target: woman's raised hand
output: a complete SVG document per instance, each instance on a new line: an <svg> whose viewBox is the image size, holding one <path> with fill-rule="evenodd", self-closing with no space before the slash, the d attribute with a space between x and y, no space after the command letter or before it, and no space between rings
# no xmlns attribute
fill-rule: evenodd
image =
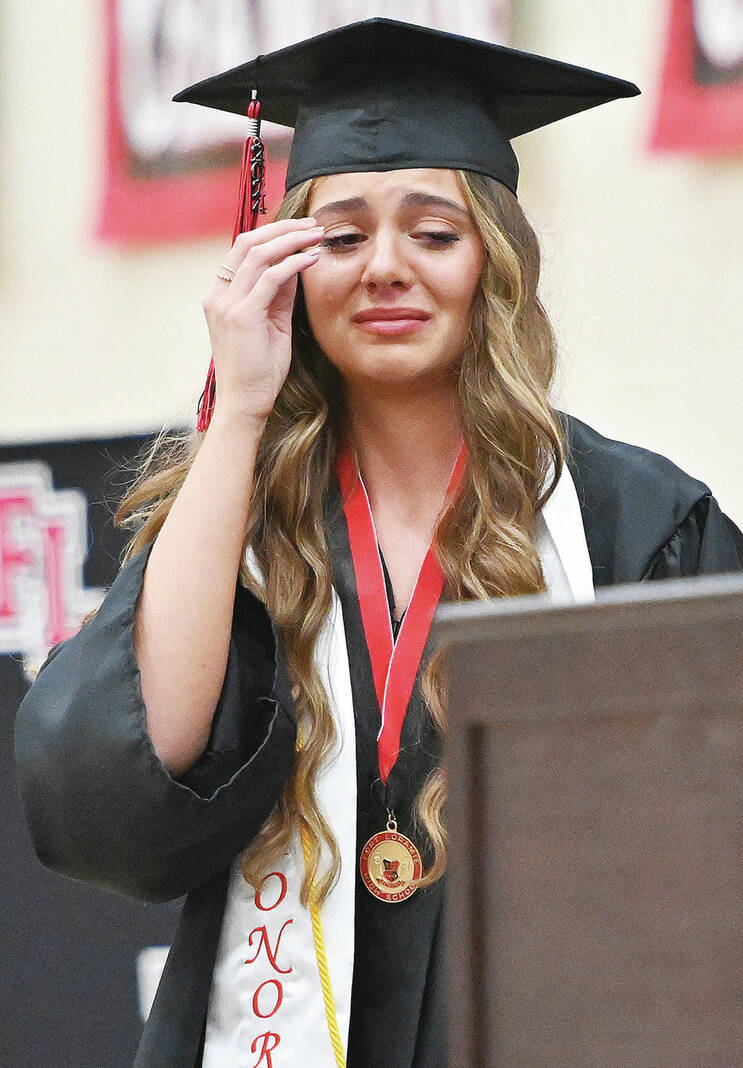
<svg viewBox="0 0 743 1068"><path fill-rule="evenodd" d="M323 234L323 229L311 218L280 220L239 235L223 265L235 272L231 283L219 278L203 303L211 341L217 387L215 412L237 414L264 421L269 415L289 369L291 354L291 321L298 275L317 261L320 252L315 249Z"/></svg>
<svg viewBox="0 0 743 1068"><path fill-rule="evenodd" d="M291 320L298 273L315 262L320 254L307 251L320 242L323 232L312 219L282 220L239 236L223 264L233 276L231 283L218 278L204 304L213 350L217 386L215 410L206 435L152 548L138 605L135 640L148 728L156 753L173 774L181 774L198 758L207 744L226 669L238 572L244 554L244 540L252 499L256 456L265 423L288 371L291 353Z"/></svg>

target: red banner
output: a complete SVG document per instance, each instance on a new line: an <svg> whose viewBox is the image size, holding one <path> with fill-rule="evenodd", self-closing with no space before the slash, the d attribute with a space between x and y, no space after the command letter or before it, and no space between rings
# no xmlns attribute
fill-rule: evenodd
<svg viewBox="0 0 743 1068"><path fill-rule="evenodd" d="M651 138L651 148L658 150L678 150L707 155L724 155L743 151L743 0L670 0L670 17L657 111Z"/></svg>
<svg viewBox="0 0 743 1068"><path fill-rule="evenodd" d="M152 151L142 150L147 131L137 130L125 108L126 86L138 72L133 56L127 68L126 39L129 28L122 25L122 0L106 0L107 71L104 186L96 231L98 237L106 241L136 244L179 241L222 234L231 235L237 202L242 145L239 118L232 117L231 135L210 146L187 136L189 116L185 116L186 133L165 129L161 114L150 119ZM269 211L275 210L283 197L289 137L267 142L266 204ZM188 76L181 82L162 88L167 79L150 78L153 92L161 92L161 106L182 113L184 109L194 110L191 105L169 103L174 92L188 84ZM158 54L157 25L154 19L151 25L150 55ZM137 118L142 114L146 123L148 101L136 102Z"/></svg>

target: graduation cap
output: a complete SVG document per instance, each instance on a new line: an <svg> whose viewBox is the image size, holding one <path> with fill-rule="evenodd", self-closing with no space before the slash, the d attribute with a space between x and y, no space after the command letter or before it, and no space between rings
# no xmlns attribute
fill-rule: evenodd
<svg viewBox="0 0 743 1068"><path fill-rule="evenodd" d="M262 118L294 129L286 182L287 190L310 178L338 173L423 168L463 169L489 175L516 194L519 169L510 139L603 103L640 93L635 84L597 72L495 44L390 19L374 18L335 29L253 60L187 88L173 97L176 102L189 102L248 116L248 133L243 160L235 235L255 227L262 206L264 158L259 126ZM199 405L197 430L206 430L214 407L216 385L212 363Z"/></svg>
<svg viewBox="0 0 743 1068"><path fill-rule="evenodd" d="M246 115L253 93L257 89L263 119L295 128L287 175L287 190L308 178L336 173L434 167L470 170L492 176L516 193L519 166L510 139L617 98L636 96L640 90L632 83L597 72L495 44L394 20L375 18L338 28L256 59L187 88L173 99Z"/></svg>

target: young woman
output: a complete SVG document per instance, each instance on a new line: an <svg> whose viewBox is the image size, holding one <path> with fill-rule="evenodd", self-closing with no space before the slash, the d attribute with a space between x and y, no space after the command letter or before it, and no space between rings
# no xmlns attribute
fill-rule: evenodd
<svg viewBox="0 0 743 1068"><path fill-rule="evenodd" d="M19 770L37 850L44 864L151 901L189 895L136 1064L151 1066L385 1065L387 1068L445 1065L445 979L441 922L447 834L442 820L447 787L440 766L446 707L438 659L426 647L430 619L441 595L455 600L545 592L591 597L595 585L741 568L743 540L706 489L664 458L605 439L554 410L548 396L556 356L550 325L538 298L539 247L515 197L515 161L502 128L512 131L502 96L491 112L473 81L507 65L503 88L554 94L547 119L629 92L625 83L480 43L374 21L260 60L265 102L302 72L350 54L370 67L313 92L309 117L291 111L297 127L286 196L276 221L237 238L205 302L218 387L211 425L150 466L121 508L137 526L128 559L98 614L72 640L55 650L22 706L18 725ZM398 62L422 39L432 68L409 73ZM198 89L224 107L225 78ZM447 138L432 140L431 124L448 108ZM226 81L252 85L252 70L231 73ZM450 61L441 85L441 47Z"/></svg>

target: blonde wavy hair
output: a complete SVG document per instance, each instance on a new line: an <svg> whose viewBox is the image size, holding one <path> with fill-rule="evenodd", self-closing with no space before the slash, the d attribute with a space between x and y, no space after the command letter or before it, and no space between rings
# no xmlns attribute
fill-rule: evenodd
<svg viewBox="0 0 743 1068"><path fill-rule="evenodd" d="M461 189L487 252L458 374L458 404L469 459L459 492L440 519L435 536L435 550L445 576L447 595L454 600L512 596L537 592L546 588L534 537L537 514L557 481L564 461L563 432L548 395L555 368L556 348L552 328L537 293L541 262L538 242L513 193L486 176L459 170ZM265 430L257 460L254 494L246 537L264 576L260 583L243 564L240 580L263 600L280 633L292 684L302 742L281 799L242 859L244 876L256 886L287 849L292 835L301 827L311 848L301 898L306 905L312 883L321 902L329 894L340 869L339 849L315 796L317 773L337 742L333 717L313 653L330 608L332 572L324 532L324 504L345 426L341 377L321 351L310 330L300 284L294 309L291 366ZM128 559L156 537L188 472L203 435L159 437L117 513L118 523L136 528L125 553ZM446 867L447 839L443 816L447 791L443 768L435 769L416 799L415 818L432 860L418 885L429 885L441 877ZM442 655L434 655L422 670L422 690L437 730L445 731L445 675ZM315 178L291 190L277 212L277 219L306 216Z"/></svg>

